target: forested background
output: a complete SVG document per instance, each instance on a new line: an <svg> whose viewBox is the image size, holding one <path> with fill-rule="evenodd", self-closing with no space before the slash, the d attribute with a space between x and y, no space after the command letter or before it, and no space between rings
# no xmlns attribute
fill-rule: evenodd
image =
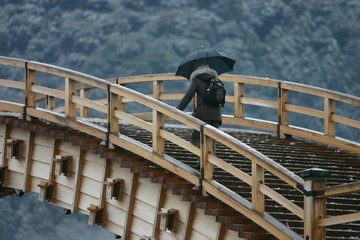
<svg viewBox="0 0 360 240"><path fill-rule="evenodd" d="M132 75L175 72L178 64L185 55L197 50L203 45L207 48L216 48L237 60L233 74L256 76L296 82L338 91L356 96L360 96L360 0L253 0L249 1L241 0L86 0L0 0L0 55L37 61L56 65L90 74L102 78L108 78ZM35 201L36 195L26 194L21 198L8 197L0 200L0 239L113 239L112 235L95 227L87 227L86 218L78 215L65 216L59 208ZM0 77L23 81L21 74L0 67ZM0 99L7 99L17 95L10 91L0 91ZM354 133L350 130L343 131L354 139L359 138L359 133ZM322 103L303 98L311 105L322 106ZM351 114L360 116L358 111ZM267 94L259 91L258 95Z"/></svg>

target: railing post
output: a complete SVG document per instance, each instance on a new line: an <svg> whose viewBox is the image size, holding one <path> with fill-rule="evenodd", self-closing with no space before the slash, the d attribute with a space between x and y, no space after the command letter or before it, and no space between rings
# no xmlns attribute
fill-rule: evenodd
<svg viewBox="0 0 360 240"><path fill-rule="evenodd" d="M86 107L82 105L80 107L80 117L84 118L88 118L89 116L89 111L88 107ZM81 89L80 92L80 97L85 99L89 99L90 97L90 90L88 89Z"/></svg>
<svg viewBox="0 0 360 240"><path fill-rule="evenodd" d="M241 103L241 98L244 97L245 93L245 84L243 83L234 83L234 117L240 118L244 118L245 116L245 108L244 104Z"/></svg>
<svg viewBox="0 0 360 240"><path fill-rule="evenodd" d="M164 114L155 110L153 110L153 140L152 147L153 145L153 151L161 156L163 156L165 148L164 143L164 137L163 139L160 135L160 132L163 128L164 130L164 118L165 120Z"/></svg>
<svg viewBox="0 0 360 240"><path fill-rule="evenodd" d="M109 106L108 119L109 129L109 133L113 134L117 136L118 136L119 130L119 119L115 117L115 111L117 111L119 109L120 105L120 97L116 94L112 93L110 89L109 90L109 95L110 99Z"/></svg>
<svg viewBox="0 0 360 240"><path fill-rule="evenodd" d="M51 96L48 96L47 94L46 99L46 109L51 110L53 110L55 107L55 97Z"/></svg>
<svg viewBox="0 0 360 240"><path fill-rule="evenodd" d="M163 92L163 81L153 81L153 98L158 99L159 101L160 97L160 96Z"/></svg>
<svg viewBox="0 0 360 240"><path fill-rule="evenodd" d="M281 85L281 82L279 82L278 85L278 120L277 133L277 137L280 137L281 133L281 126L288 126L289 122L288 112L285 108L286 104L288 104L288 91L287 89L283 89Z"/></svg>
<svg viewBox="0 0 360 240"><path fill-rule="evenodd" d="M75 80L73 80L69 78L65 78L65 116L71 118L76 118L76 104L72 102L72 95L73 97L76 93L76 87Z"/></svg>
<svg viewBox="0 0 360 240"><path fill-rule="evenodd" d="M304 180L304 240L326 240L326 227L319 227L319 220L326 216L326 198L316 198L316 196L322 195L326 186L326 177L330 176L331 172L327 170L316 168L312 168L300 172L299 174Z"/></svg>
<svg viewBox="0 0 360 240"><path fill-rule="evenodd" d="M32 92L32 86L35 85L36 81L36 71L28 68L28 62L26 62L25 65L25 72L26 70L25 77L25 83L26 87L25 92L25 105L23 114L23 118L25 121L27 114L27 110L26 110L28 107L33 108L35 108L36 104L35 92Z"/></svg>
<svg viewBox="0 0 360 240"><path fill-rule="evenodd" d="M252 162L252 205L253 209L259 212L264 212L265 210L265 196L260 190L260 184L264 184L265 178L265 173L264 168L254 162Z"/></svg>
<svg viewBox="0 0 360 240"><path fill-rule="evenodd" d="M336 108L335 104L335 100L327 98L324 98L324 134L327 136L334 137L336 134L336 126L335 122L331 119L333 114L335 114L335 110Z"/></svg>

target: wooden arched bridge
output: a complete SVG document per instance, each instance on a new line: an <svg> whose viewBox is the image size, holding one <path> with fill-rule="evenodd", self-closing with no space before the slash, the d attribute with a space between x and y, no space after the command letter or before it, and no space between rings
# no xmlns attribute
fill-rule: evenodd
<svg viewBox="0 0 360 240"><path fill-rule="evenodd" d="M25 192L38 192L40 200L48 201L71 212L77 212L89 215L89 224L101 226L122 239L326 239L360 239L360 169L359 116L360 98L332 91L294 83L275 80L232 75L219 76L231 90L227 98L228 113L223 114L224 129L216 129L171 106L172 101L178 101L184 93L168 92L167 86L187 83L185 79L166 74L128 77L106 80L48 64L5 57L0 57L0 67L8 71L23 71L24 78L18 79L0 79L1 96L8 88L14 88L23 93L22 100L17 101L0 98L0 196L21 194ZM321 131L295 126L298 115L309 118L309 126L321 125ZM339 137L337 127L349 128L355 137L352 141ZM192 145L189 140L193 129L200 131L202 140L199 147ZM252 96L252 86L268 89L271 96ZM257 118L249 118L251 105L263 109ZM316 98L317 108L303 105L304 99ZM354 113L346 116L337 112L346 106ZM239 130L238 127L262 129L263 133ZM130 90L129 84L134 89L152 89L152 93ZM61 82L63 88L51 88L53 81Z"/></svg>

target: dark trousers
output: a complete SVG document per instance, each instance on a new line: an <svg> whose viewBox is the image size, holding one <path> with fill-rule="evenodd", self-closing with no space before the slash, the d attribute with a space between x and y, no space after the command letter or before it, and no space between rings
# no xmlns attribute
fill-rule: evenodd
<svg viewBox="0 0 360 240"><path fill-rule="evenodd" d="M197 146L200 146L200 132L196 130L194 130L191 137L191 143ZM208 121L203 121L206 123L216 128L219 128L221 124L221 122L220 121L212 120L206 120Z"/></svg>

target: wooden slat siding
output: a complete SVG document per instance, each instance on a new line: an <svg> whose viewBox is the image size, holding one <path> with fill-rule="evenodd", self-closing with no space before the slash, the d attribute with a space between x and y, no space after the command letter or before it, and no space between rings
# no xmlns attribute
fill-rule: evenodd
<svg viewBox="0 0 360 240"><path fill-rule="evenodd" d="M0 79L0 86L14 88L18 89L25 90L25 84L24 82L20 82L11 80L4 79Z"/></svg>
<svg viewBox="0 0 360 240"><path fill-rule="evenodd" d="M56 106L55 101L55 97L49 96L47 96L46 105L46 109L52 111L54 109L55 109Z"/></svg>
<svg viewBox="0 0 360 240"><path fill-rule="evenodd" d="M66 95L66 93L62 91L54 89L52 89L45 87L37 85L35 85L32 87L32 91L35 93L43 94L47 96L50 96L61 99L65 99ZM41 99L44 100L44 99L45 98Z"/></svg>
<svg viewBox="0 0 360 240"><path fill-rule="evenodd" d="M35 94L32 90L32 88L36 83L36 71L29 69L27 69L27 73L26 86L25 92L27 100L27 106L30 107L35 107L36 105L35 98Z"/></svg>
<svg viewBox="0 0 360 240"><path fill-rule="evenodd" d="M1 56L0 59L0 64L3 65L13 66L16 67L25 68L25 63L26 61L22 59L21 59L6 57Z"/></svg>
<svg viewBox="0 0 360 240"><path fill-rule="evenodd" d="M75 80L69 78L65 78L65 116L71 118L76 118L76 105L73 101L73 99L76 93L75 82L76 84Z"/></svg>
<svg viewBox="0 0 360 240"><path fill-rule="evenodd" d="M358 221L360 221L360 213L349 213L351 214L346 214L338 216L323 218L319 220L319 226L324 227L329 226L346 223Z"/></svg>
<svg viewBox="0 0 360 240"><path fill-rule="evenodd" d="M303 220L304 218L304 210L295 204L291 201L287 199L277 192L264 184L260 184L259 189L261 192L271 199L275 201L288 210L293 213L301 219Z"/></svg>
<svg viewBox="0 0 360 240"><path fill-rule="evenodd" d="M323 119L324 117L324 112L322 111L317 110L304 107L294 105L290 104L286 104L284 109L288 112L294 112L302 114L319 118Z"/></svg>
<svg viewBox="0 0 360 240"><path fill-rule="evenodd" d="M336 138L325 136L322 133L314 131L311 131L307 129L298 128L291 126L292 127L285 126L281 126L281 132L287 134L294 136L302 137L311 140L323 143L340 148L353 152L358 153L360 153L360 143L354 142L339 138Z"/></svg>
<svg viewBox="0 0 360 240"><path fill-rule="evenodd" d="M164 129L164 115L161 113L155 110L153 112L153 122L152 139L152 143L153 151L161 156L163 156L165 149L165 144L164 137L163 139L160 135L160 130Z"/></svg>
<svg viewBox="0 0 360 240"><path fill-rule="evenodd" d="M324 101L324 134L330 137L335 137L336 135L336 126L335 122L332 121L332 117L335 112L336 107L335 102L334 100L327 98L325 98Z"/></svg>
<svg viewBox="0 0 360 240"><path fill-rule="evenodd" d="M130 187L129 196L129 201L126 210L126 215L124 223L124 232L122 236L125 238L123 239L128 239L131 233L132 225L132 221L133 215L132 217L134 206L134 204L136 199L135 198L138 182L138 177L139 177L138 173L133 173L132 175L131 182L128 183Z"/></svg>
<svg viewBox="0 0 360 240"><path fill-rule="evenodd" d="M318 196L318 198L326 197L326 198L335 196L339 196L349 194L355 192L359 192L360 190L360 182L353 182L355 183L351 183L340 185L324 188L324 195Z"/></svg>
<svg viewBox="0 0 360 240"><path fill-rule="evenodd" d="M84 98L82 98L78 96L73 95L72 98L72 102L81 106L85 106L85 107L93 109L103 113L106 113L107 115L108 107L103 104Z"/></svg>
<svg viewBox="0 0 360 240"><path fill-rule="evenodd" d="M191 239L191 234L194 217L194 216L196 213L195 208L195 204L194 202L190 202L188 206L188 209L185 224L185 230L183 235L182 240L186 240Z"/></svg>
<svg viewBox="0 0 360 240"><path fill-rule="evenodd" d="M31 178L32 160L33 147L34 141L35 133L31 131L29 131L28 134L26 141L25 140L26 144L25 162L24 177L23 190L24 192L28 192L29 190Z"/></svg>
<svg viewBox="0 0 360 240"><path fill-rule="evenodd" d="M252 185L251 183L252 191L252 208L256 211L260 212L264 212L265 210L265 196L260 190L260 186L261 184L265 184L265 173L264 168L263 168L254 162L252 162Z"/></svg>
<svg viewBox="0 0 360 240"><path fill-rule="evenodd" d="M115 94L110 92L110 103L108 116L109 122L109 129L111 134L115 134L117 136L119 132L119 119L116 117L115 113L119 108L120 110L120 98L119 96Z"/></svg>
<svg viewBox="0 0 360 240"><path fill-rule="evenodd" d="M242 104L241 100L245 95L245 84L241 83L234 83L234 117L239 118L244 118L245 116L245 109L244 104Z"/></svg>
<svg viewBox="0 0 360 240"><path fill-rule="evenodd" d="M72 207L71 211L74 212L78 212L78 208L80 196L81 195L80 188L81 185L83 168L85 159L84 158L84 151L80 149L82 148L80 147L78 147L78 152L77 157L78 157L76 166L74 182L72 202Z"/></svg>
<svg viewBox="0 0 360 240"><path fill-rule="evenodd" d="M84 118L88 118L89 116L89 111L88 107L87 107L84 105L80 105L80 117ZM90 90L88 89L83 89L85 88L81 89L80 90L80 98L85 99L89 99L90 97Z"/></svg>
<svg viewBox="0 0 360 240"><path fill-rule="evenodd" d="M150 132L152 131L152 124L145 121L143 121L143 120L131 115L132 114L128 114L122 111L114 111L114 115L116 118L124 121L135 125L141 128Z"/></svg>
<svg viewBox="0 0 360 240"><path fill-rule="evenodd" d="M157 199L155 214L152 233L152 238L156 239L159 238L160 232L160 215L158 214L161 210L162 206L163 207L166 196L166 190L159 184L160 185L159 188Z"/></svg>
<svg viewBox="0 0 360 240"><path fill-rule="evenodd" d="M246 200L228 189L219 184L214 181L204 181L203 184L204 190L210 194L217 197L219 200L228 205L262 227L266 230L271 233L278 238L284 240L302 240L303 238L297 234L277 220L273 218L265 212L266 213L261 214L257 214L251 207L251 203Z"/></svg>
<svg viewBox="0 0 360 240"><path fill-rule="evenodd" d="M333 91L325 89L307 85L297 83L293 83L284 81L282 83L282 88L294 91L305 93L312 95L319 96L325 98L327 98L346 103L356 106L360 106L360 97L357 97L346 94Z"/></svg>

